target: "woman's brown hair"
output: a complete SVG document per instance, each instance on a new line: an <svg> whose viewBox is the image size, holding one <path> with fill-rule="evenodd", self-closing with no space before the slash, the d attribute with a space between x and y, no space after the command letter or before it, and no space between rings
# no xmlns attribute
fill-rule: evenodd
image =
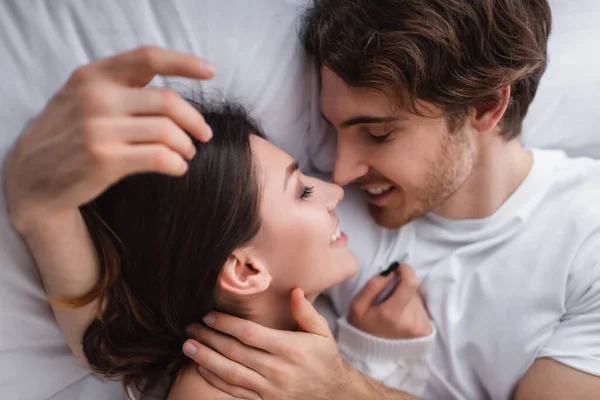
<svg viewBox="0 0 600 400"><path fill-rule="evenodd" d="M417 101L422 100L435 104L444 111L452 129L460 128L468 110L483 103L499 101L498 90L507 86L511 86L511 101L501 123L502 135L508 140L520 135L523 120L547 65L547 44L551 26L551 10L546 0L317 0L304 17L302 37L306 52L315 58L319 67L326 66L350 86L371 88L397 100L399 108L418 114Z"/></svg>
<svg viewBox="0 0 600 400"><path fill-rule="evenodd" d="M208 107L191 102L204 116L214 133L214 138L208 143L195 142L197 152L185 176L178 178L149 174L131 176L116 184L81 210L96 246L102 267L102 279L84 300L88 301L97 297L101 305L97 317L86 330L83 339L83 351L92 369L99 374L124 380L125 384L141 388L167 377L174 378L187 361L180 349L186 338L185 327L191 323L201 321L202 317L215 308L215 293L218 277L227 258L236 249L247 244L257 233L260 227L259 206L260 190L250 144L250 134L263 136L241 107L226 105Z"/></svg>

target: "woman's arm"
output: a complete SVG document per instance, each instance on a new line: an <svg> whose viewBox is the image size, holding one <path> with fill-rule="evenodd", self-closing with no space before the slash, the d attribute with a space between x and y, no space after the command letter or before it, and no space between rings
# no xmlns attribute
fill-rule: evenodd
<svg viewBox="0 0 600 400"><path fill-rule="evenodd" d="M42 113L28 125L7 157L3 170L4 194L13 226L24 238L39 268L48 296L53 299L73 299L87 293L98 279L98 267L93 244L78 208L88 203L116 182L129 175L150 172L180 176L188 170L186 160L193 156L195 149L188 133L201 141L208 141L212 134L202 116L189 104L173 92L145 87L157 74L179 76L196 79L210 79L215 71L204 61L193 56L155 47L143 47L80 67L46 106ZM73 351L81 357L81 337L93 314L96 303L79 309L69 310L54 307L57 320Z"/></svg>
<svg viewBox="0 0 600 400"><path fill-rule="evenodd" d="M40 220L31 219L20 233L25 241L36 263L58 324L71 350L81 361L85 362L81 342L85 330L93 318L98 305L96 301L79 308L68 308L60 305L60 301L78 299L89 292L99 280L99 262L94 245L79 209L73 209L56 215L49 215Z"/></svg>
<svg viewBox="0 0 600 400"><path fill-rule="evenodd" d="M344 359L360 372L384 384L388 387L404 391L416 395L422 394L429 374L428 367L428 357L436 335L435 327L431 322L431 332L422 317L428 318L426 311L421 305L419 298L415 298L415 303L407 310L407 314L413 313L416 318L410 320L404 329L394 328L402 325L403 318L398 310L402 305L395 302L392 298L373 309L366 307L367 311L358 316L355 311L361 311L361 302L369 306L388 282L384 277L377 277L355 298L351 311L355 313L352 317L355 323L365 330L359 329L349 322L349 315L338 317L332 304L326 297L322 296L314 304L316 308L326 319L335 335L338 346ZM392 318L384 318L385 313L390 311ZM412 278L405 273L405 281ZM409 328L414 331L409 335ZM396 290L407 290L401 287ZM370 316L366 314L382 314Z"/></svg>

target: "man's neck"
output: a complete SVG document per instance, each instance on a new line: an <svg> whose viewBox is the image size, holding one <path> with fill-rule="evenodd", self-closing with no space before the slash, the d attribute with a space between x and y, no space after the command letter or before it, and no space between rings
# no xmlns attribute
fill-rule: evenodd
<svg viewBox="0 0 600 400"><path fill-rule="evenodd" d="M490 216L495 213L523 182L531 169L533 162L532 154L524 148L517 139L507 142L497 135L478 145L475 151L475 163L470 175L462 186L440 206L433 211L441 217L454 220L465 219L480 219Z"/></svg>

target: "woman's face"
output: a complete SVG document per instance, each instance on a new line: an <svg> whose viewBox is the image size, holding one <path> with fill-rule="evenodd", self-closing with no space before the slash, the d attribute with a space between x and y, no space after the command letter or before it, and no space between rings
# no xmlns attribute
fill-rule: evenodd
<svg viewBox="0 0 600 400"><path fill-rule="evenodd" d="M251 141L252 150L257 161L257 172L262 194L260 209L262 222L261 230L254 241L253 253L264 261L272 278L270 290L287 296L296 287L303 289L308 299L313 300L321 291L355 275L358 267L356 259L348 249L346 236L338 228L339 220L333 210L343 197L342 187L303 175L298 170L296 162L286 153L267 141L252 134Z"/></svg>

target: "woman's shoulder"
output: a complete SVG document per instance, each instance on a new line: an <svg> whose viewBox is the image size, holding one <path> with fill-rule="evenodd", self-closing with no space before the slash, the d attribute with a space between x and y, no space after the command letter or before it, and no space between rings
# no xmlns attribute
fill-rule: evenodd
<svg viewBox="0 0 600 400"><path fill-rule="evenodd" d="M217 389L208 383L197 371L195 365L189 365L178 377L175 381L166 400L204 400L231 399L231 396Z"/></svg>

